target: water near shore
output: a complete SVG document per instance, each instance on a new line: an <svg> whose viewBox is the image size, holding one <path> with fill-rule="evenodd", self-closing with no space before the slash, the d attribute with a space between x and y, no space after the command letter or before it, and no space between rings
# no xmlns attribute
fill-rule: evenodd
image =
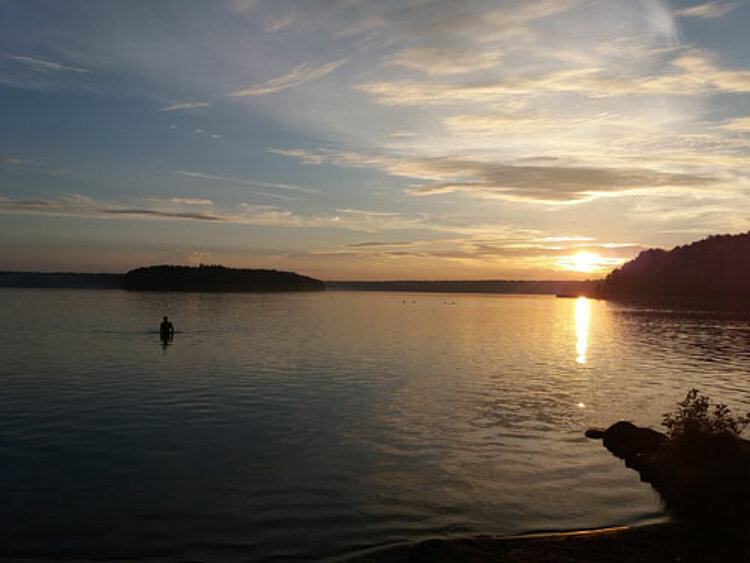
<svg viewBox="0 0 750 563"><path fill-rule="evenodd" d="M583 430L625 417L657 428L661 416L694 385L713 398L746 408L750 400L750 318L747 314L634 308L602 302L548 297L376 293L256 294L161 294L87 290L0 290L0 327L0 556L256 561L335 558L394 543L432 538L646 523L662 517L657 495L598 444L584 439ZM178 329L173 345L161 347L157 324L166 313Z"/></svg>

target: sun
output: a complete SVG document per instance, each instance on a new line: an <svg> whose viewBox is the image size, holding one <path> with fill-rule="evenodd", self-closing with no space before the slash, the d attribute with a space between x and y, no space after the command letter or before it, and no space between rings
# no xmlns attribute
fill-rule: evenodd
<svg viewBox="0 0 750 563"><path fill-rule="evenodd" d="M601 270L604 265L604 259L597 254L589 252L583 252L583 251L571 256L563 258L560 262L560 266L566 270L587 273L593 273Z"/></svg>

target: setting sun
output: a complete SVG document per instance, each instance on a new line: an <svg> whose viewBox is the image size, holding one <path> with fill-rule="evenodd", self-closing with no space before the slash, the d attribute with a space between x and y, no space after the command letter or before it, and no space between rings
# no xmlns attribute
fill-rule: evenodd
<svg viewBox="0 0 750 563"><path fill-rule="evenodd" d="M606 268L606 260L597 254L589 252L578 252L577 254L562 258L558 264L562 269L572 271L587 273L592 273L600 271Z"/></svg>

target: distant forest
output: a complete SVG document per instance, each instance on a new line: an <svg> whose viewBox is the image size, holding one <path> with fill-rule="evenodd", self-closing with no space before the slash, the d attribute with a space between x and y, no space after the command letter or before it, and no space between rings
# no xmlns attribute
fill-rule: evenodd
<svg viewBox="0 0 750 563"><path fill-rule="evenodd" d="M261 269L237 269L214 265L202 265L197 267L162 265L140 268L127 272L123 278L123 288L128 290L167 291L245 292L321 291L325 289L324 283L320 280L290 272Z"/></svg>
<svg viewBox="0 0 750 563"><path fill-rule="evenodd" d="M717 235L686 245L676 247L669 251L653 249L642 252L634 259L608 275L599 285L598 295L606 299L687 300L750 300L750 232L738 235Z"/></svg>

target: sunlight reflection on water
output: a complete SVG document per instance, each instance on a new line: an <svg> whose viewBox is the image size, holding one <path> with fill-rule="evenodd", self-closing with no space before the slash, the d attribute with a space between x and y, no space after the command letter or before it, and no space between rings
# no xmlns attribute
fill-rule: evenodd
<svg viewBox="0 0 750 563"><path fill-rule="evenodd" d="M260 295L140 294L112 291L1 290L5 313L0 319L1 380L0 411L0 542L6 553L34 557L236 560L312 559L350 553L362 548L440 536L512 533L646 522L661 515L657 498L638 476L582 434L588 426L605 426L622 417L657 428L662 415L693 386L727 403L749 401L750 326L746 314L644 309L596 301L534 296L451 295L448 307L444 295L369 293ZM156 328L166 313L178 331L173 344L162 350Z"/></svg>
<svg viewBox="0 0 750 563"><path fill-rule="evenodd" d="M575 320L576 334L577 338L576 347L577 354L576 361L580 364L586 364L586 354L588 337L589 321L589 300L583 296L576 299Z"/></svg>

